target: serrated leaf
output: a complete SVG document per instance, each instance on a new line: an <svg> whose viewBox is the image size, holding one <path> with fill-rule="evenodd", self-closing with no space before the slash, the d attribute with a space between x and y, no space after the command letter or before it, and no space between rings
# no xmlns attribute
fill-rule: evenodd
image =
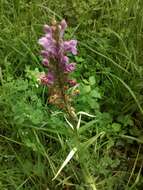
<svg viewBox="0 0 143 190"><path fill-rule="evenodd" d="M94 76L90 76L89 78L89 82L91 86L95 84L96 83L95 78Z"/></svg>
<svg viewBox="0 0 143 190"><path fill-rule="evenodd" d="M100 100L101 96L100 92L96 91L98 90L92 90L90 94L91 96L95 98L99 98Z"/></svg>
<svg viewBox="0 0 143 190"><path fill-rule="evenodd" d="M121 129L121 124L117 123L113 123L112 126L112 127L115 132L119 132Z"/></svg>
<svg viewBox="0 0 143 190"><path fill-rule="evenodd" d="M88 85L89 84L88 80L84 79L82 79L83 82Z"/></svg>
<svg viewBox="0 0 143 190"><path fill-rule="evenodd" d="M76 62L80 62L79 63L84 61L85 60L81 57L75 56L75 58Z"/></svg>
<svg viewBox="0 0 143 190"><path fill-rule="evenodd" d="M85 93L89 93L91 90L91 89L90 85L84 85L83 89Z"/></svg>

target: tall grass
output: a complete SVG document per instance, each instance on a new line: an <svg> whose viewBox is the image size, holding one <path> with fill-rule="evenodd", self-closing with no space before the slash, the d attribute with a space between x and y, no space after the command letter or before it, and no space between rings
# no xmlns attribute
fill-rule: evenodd
<svg viewBox="0 0 143 190"><path fill-rule="evenodd" d="M142 158L143 154L142 147L142 120L143 108L142 81L143 67L142 63L143 55L142 51L143 47L143 0L90 0L86 1L50 0L29 1L25 0L1 0L0 5L0 79L0 181L0 190L22 190L26 189L37 190L75 189L79 190L88 189L98 190L127 189L137 190L142 188L143 182L142 171L143 163ZM79 40L79 54L76 58L78 62L77 75L78 79L81 84L81 94L77 99L75 105L78 111L83 111L78 115L77 128L76 132L71 128L71 124L65 118L63 113L47 105L47 91L41 87L37 88L32 80L28 78L26 73L27 65L30 70L38 69L42 70L37 41L42 33L42 25L49 22L54 15L59 20L64 17L68 22L70 28L65 37L74 36ZM96 116L86 115L85 111ZM91 75L94 79L90 86Z"/></svg>

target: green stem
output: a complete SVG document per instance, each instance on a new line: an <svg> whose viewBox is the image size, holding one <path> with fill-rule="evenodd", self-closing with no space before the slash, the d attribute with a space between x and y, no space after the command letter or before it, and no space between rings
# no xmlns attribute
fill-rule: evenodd
<svg viewBox="0 0 143 190"><path fill-rule="evenodd" d="M91 176L89 171L85 160L84 159L85 155L85 151L84 153L81 149L80 151L80 146L81 142L80 141L80 137L77 129L75 127L74 134L75 142L75 146L78 147L79 151L77 152L79 161L82 171L85 181L87 185L87 187L90 187L91 189L92 190L97 190L93 177Z"/></svg>

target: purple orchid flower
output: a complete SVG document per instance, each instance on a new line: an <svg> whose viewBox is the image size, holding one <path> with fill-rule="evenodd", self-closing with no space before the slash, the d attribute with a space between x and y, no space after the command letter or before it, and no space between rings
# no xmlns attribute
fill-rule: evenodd
<svg viewBox="0 0 143 190"><path fill-rule="evenodd" d="M78 54L77 53L77 47L76 49L77 44L77 40L72 40L68 41L65 41L63 45L64 45L64 51L66 52L70 52L74 55Z"/></svg>
<svg viewBox="0 0 143 190"><path fill-rule="evenodd" d="M65 64L64 71L65 73L69 73L75 70L75 67L76 63L72 63L68 64Z"/></svg>
<svg viewBox="0 0 143 190"><path fill-rule="evenodd" d="M49 66L49 62L48 59L43 59L42 63L43 63L44 66L48 67Z"/></svg>
<svg viewBox="0 0 143 190"><path fill-rule="evenodd" d="M44 25L44 29L45 35L39 39L38 43L43 47L43 50L41 52L42 58L43 56L43 62L42 60L43 65L49 68L50 70L51 71L47 74L41 77L41 80L42 84L49 85L56 85L60 82L58 82L59 78L58 75L59 73L58 72L61 72L60 75L63 78L59 80L66 80L61 84L65 84L67 82L68 74L74 71L76 63L69 63L69 58L67 57L67 53L70 52L74 55L78 54L77 53L77 47L76 49L77 44L77 40L73 40L65 41L63 39L64 33L67 27L67 24L65 20L63 20L58 24L55 22L53 22L52 26L46 25ZM57 70L57 68L59 68L58 71Z"/></svg>
<svg viewBox="0 0 143 190"><path fill-rule="evenodd" d="M44 74L40 76L40 80L43 85L52 85L54 82L54 76L50 71L48 74Z"/></svg>

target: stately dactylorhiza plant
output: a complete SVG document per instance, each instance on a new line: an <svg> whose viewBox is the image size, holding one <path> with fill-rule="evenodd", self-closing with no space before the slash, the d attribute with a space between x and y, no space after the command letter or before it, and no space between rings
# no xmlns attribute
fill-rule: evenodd
<svg viewBox="0 0 143 190"><path fill-rule="evenodd" d="M67 55L67 53L71 53L74 55L78 54L77 53L77 40L74 40L64 41L64 34L66 27L67 29L67 24L65 20L63 20L59 23L57 23L54 19L51 26L47 25L44 26L44 29L45 35L38 40L39 44L44 48L41 52L42 58L43 56L43 60L42 62L44 67L48 68L48 73L46 73L40 76L40 80L42 84L48 86L49 92L48 98L49 102L50 103L55 105L60 108L64 109L69 115L73 117L73 109L71 106L72 96L73 95L69 93L69 88L74 86L77 85L76 80L72 79L70 79L70 73L74 71L75 69L76 63L69 63L69 59Z"/></svg>
<svg viewBox="0 0 143 190"><path fill-rule="evenodd" d="M74 90L77 85L76 80L70 78L70 73L75 70L76 63L69 63L68 53L72 53L74 55L78 54L77 53L76 45L77 47L77 41L75 40L64 41L64 38L63 40L65 29L68 27L64 19L58 24L54 19L51 26L45 25L44 28L45 36L39 39L39 44L44 48L41 52L43 59L43 66L47 67L48 72L42 75L41 75L40 79L41 83L47 86L49 92L48 99L49 103L53 104L62 109L68 114L69 118L68 123L72 129L71 138L75 140L73 146L74 146L63 163L55 176L53 180L57 178L57 177L61 171L70 160L77 151L80 164L84 175L87 182L91 186L93 190L97 190L92 180L85 162L82 160L85 156L82 151L79 150L84 148L81 146L80 137L78 131L80 124L81 117L77 118L71 104L73 94L70 90L72 86ZM74 94L78 93L77 89ZM78 118L78 123L77 121Z"/></svg>

